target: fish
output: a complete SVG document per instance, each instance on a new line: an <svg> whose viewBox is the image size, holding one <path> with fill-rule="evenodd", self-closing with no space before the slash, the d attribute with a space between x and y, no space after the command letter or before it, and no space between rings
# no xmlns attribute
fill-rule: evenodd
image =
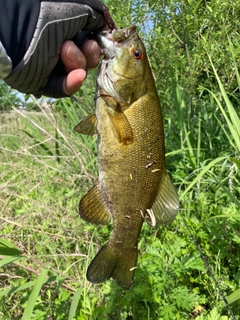
<svg viewBox="0 0 240 320"><path fill-rule="evenodd" d="M138 241L144 220L152 226L169 225L175 218L179 209L179 202L177 193L165 166L165 152L163 118L155 81L144 44L137 32L135 25L126 28L103 31L97 35L104 54L98 70L95 101L95 113L87 116L73 129L79 133L98 136L98 163L99 177L97 182L83 197L80 201L79 208L80 218L97 225L104 225L113 221L112 237L99 251L87 269L87 279L94 284L102 283L112 277L122 289L129 289L133 283L134 273L137 267L138 247Z"/></svg>

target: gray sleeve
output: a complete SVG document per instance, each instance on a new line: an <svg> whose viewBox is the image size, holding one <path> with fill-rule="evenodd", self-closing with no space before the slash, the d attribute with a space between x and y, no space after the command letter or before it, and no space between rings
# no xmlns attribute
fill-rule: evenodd
<svg viewBox="0 0 240 320"><path fill-rule="evenodd" d="M43 95L51 96L56 98L66 96L62 88L62 82L64 78L52 77L52 72L59 60L60 49L62 44L65 40L69 40L76 36L81 30L92 31L102 28L106 23L104 16L87 5L76 3L67 3L61 2L61 6L58 2L42 2L39 16L35 32L29 47L23 58L18 65L14 68L9 76L5 80L7 84L21 92L34 94L37 98Z"/></svg>
<svg viewBox="0 0 240 320"><path fill-rule="evenodd" d="M0 40L0 79L3 79L7 77L10 73L12 69L12 64L11 60L8 56L5 49Z"/></svg>

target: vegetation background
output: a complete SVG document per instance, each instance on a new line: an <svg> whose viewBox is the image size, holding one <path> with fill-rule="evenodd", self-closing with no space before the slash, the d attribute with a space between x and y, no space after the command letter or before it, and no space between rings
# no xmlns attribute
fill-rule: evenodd
<svg viewBox="0 0 240 320"><path fill-rule="evenodd" d="M164 115L165 134L168 166L181 201L180 212L173 224L165 228L151 229L145 224L142 230L139 245L139 258L133 286L129 291L124 291L111 280L99 285L92 285L85 278L87 266L101 245L107 241L111 232L111 226L98 228L81 220L78 216L78 204L80 199L96 181L98 173L96 158L96 139L76 134L73 129L80 119L94 109L95 71L89 73L88 78L74 99L67 98L55 101L47 100L34 101L26 97L25 110L19 108L19 95L1 82L0 89L0 266L0 319L74 319L78 320L111 319L117 320L156 319L239 319L240 315L240 199L240 112L239 108L240 80L238 71L240 52L240 1L207 0L153 1L114 0L106 2L118 28L135 23L145 43L155 76Z"/></svg>

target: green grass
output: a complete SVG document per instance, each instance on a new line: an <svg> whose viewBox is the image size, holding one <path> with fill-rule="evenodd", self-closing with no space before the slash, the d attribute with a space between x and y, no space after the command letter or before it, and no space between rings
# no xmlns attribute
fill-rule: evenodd
<svg viewBox="0 0 240 320"><path fill-rule="evenodd" d="M0 114L1 131L0 136L0 267L0 319L75 319L79 320L110 319L118 320L143 319L194 319L198 309L201 314L197 319L231 319L231 315L222 300L221 292L227 297L233 312L238 317L240 308L239 297L240 274L239 193L239 118L220 81L218 93L211 92L199 102L202 113L190 114L186 100L179 86L175 86L175 110L178 115L173 122L172 114L166 114L166 139L168 167L180 195L181 205L180 213L172 224L166 228L152 229L144 224L139 242L139 258L133 286L129 291L124 291L111 280L99 285L91 285L85 278L87 266L100 246L108 240L112 226L98 228L81 220L78 216L78 204L80 199L97 180L96 138L79 135L72 130L74 126L91 108L93 97L90 93L86 99L80 94L80 104L68 99L56 102L53 109L36 113L29 112L20 114L16 111ZM200 255L205 256L206 266Z"/></svg>

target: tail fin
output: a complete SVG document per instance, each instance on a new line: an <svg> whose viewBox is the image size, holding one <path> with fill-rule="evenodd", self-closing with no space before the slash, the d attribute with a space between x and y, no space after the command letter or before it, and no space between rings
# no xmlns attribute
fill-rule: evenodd
<svg viewBox="0 0 240 320"><path fill-rule="evenodd" d="M116 281L118 285L125 289L129 289L132 283L133 278L136 265L137 261L137 257L138 253L137 248L126 252L125 250L123 251L119 248L115 247L112 242L108 242L107 244L102 247L93 260L88 268L87 273L87 278L90 282L95 283L99 283L103 282L107 280L111 277Z"/></svg>

